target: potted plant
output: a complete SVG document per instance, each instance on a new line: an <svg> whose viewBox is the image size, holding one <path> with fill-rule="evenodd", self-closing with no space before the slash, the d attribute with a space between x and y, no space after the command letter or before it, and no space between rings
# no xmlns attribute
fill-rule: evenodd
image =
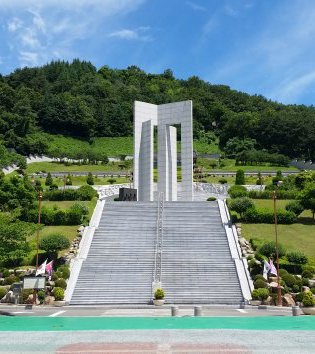
<svg viewBox="0 0 315 354"><path fill-rule="evenodd" d="M313 295L314 294L310 291L305 291L307 292L304 292L302 301L303 305L301 308L304 314L307 315L315 315L315 301Z"/></svg>
<svg viewBox="0 0 315 354"><path fill-rule="evenodd" d="M164 301L165 294L163 289L161 288L157 288L154 293L154 297L153 301L154 305L160 306L164 304L165 300Z"/></svg>

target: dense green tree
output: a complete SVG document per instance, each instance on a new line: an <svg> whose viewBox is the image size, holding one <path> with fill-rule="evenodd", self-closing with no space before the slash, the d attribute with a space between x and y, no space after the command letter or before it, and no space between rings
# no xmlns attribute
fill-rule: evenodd
<svg viewBox="0 0 315 354"><path fill-rule="evenodd" d="M300 199L301 197L301 203L304 208L307 209L311 210L311 211L313 215L313 219L314 219L315 211L315 182L314 182L307 184L305 188L301 193Z"/></svg>
<svg viewBox="0 0 315 354"><path fill-rule="evenodd" d="M245 183L245 176L244 171L243 169L239 169L238 171L237 169L235 181L235 185L244 185Z"/></svg>

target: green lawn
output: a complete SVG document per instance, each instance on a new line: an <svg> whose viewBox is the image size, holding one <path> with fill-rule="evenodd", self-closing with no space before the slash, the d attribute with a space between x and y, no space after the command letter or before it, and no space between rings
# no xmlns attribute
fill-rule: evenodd
<svg viewBox="0 0 315 354"><path fill-rule="evenodd" d="M99 178L94 177L94 185L109 185L111 180L114 179L114 184L127 183L129 182L129 178L123 177L118 177L114 176L113 178L109 177L97 177ZM72 181L72 185L75 186L79 186L86 185L86 177L84 176L73 176L71 177ZM64 178L60 177L57 178L53 177L53 183L57 184L60 188L64 186ZM40 180L42 187L46 189L47 187L45 184L45 178L35 177L35 180Z"/></svg>
<svg viewBox="0 0 315 354"><path fill-rule="evenodd" d="M278 225L278 236L279 242L285 246L287 250L299 250L305 253L310 258L312 263L315 262L315 222L312 218L312 214L308 209L301 214L298 220L300 222L290 225ZM275 229L274 224L250 224L242 223L242 235L247 239L254 238L265 241L275 240ZM268 199L255 199L254 202L257 207L261 207L273 209L273 201ZM285 205L291 201L289 200L277 200L277 207L284 209Z"/></svg>

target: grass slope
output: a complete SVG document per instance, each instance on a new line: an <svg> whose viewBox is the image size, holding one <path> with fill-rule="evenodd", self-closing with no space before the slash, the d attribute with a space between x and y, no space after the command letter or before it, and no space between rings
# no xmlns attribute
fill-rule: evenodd
<svg viewBox="0 0 315 354"><path fill-rule="evenodd" d="M285 246L287 250L299 250L305 253L310 259L313 264L315 261L315 237L314 239L315 231L315 223L311 216L311 212L307 210L303 212L299 218L297 223L290 225L278 225L278 240ZM265 241L275 241L275 229L274 224L250 224L242 223L242 235L247 239L253 238ZM273 209L273 200L254 200L256 206ZM277 200L277 207L284 209L285 205L291 201L289 200Z"/></svg>

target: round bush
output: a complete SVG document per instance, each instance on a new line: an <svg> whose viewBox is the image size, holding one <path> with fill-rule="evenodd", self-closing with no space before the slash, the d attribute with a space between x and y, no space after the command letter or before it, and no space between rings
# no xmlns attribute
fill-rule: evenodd
<svg viewBox="0 0 315 354"><path fill-rule="evenodd" d="M45 298L45 292L43 290L39 290L41 291L38 291L37 295L38 297L38 301L39 299L40 303L44 303L43 302Z"/></svg>
<svg viewBox="0 0 315 354"><path fill-rule="evenodd" d="M53 296L54 296L56 301L62 301L64 298L64 289L63 289L59 287L55 287L53 290Z"/></svg>
<svg viewBox="0 0 315 354"><path fill-rule="evenodd" d="M314 294L315 294L315 287L314 287L309 290Z"/></svg>
<svg viewBox="0 0 315 354"><path fill-rule="evenodd" d="M63 266L59 266L57 270L59 275L60 274L61 274L60 278L67 279L70 277L70 271L69 266L65 265L61 265Z"/></svg>
<svg viewBox="0 0 315 354"><path fill-rule="evenodd" d="M309 286L309 279L307 278L302 278L302 285L305 286Z"/></svg>
<svg viewBox="0 0 315 354"><path fill-rule="evenodd" d="M283 269L279 269L279 273L280 277L284 277L282 276L289 274L287 270Z"/></svg>
<svg viewBox="0 0 315 354"><path fill-rule="evenodd" d="M55 282L59 277L58 276L54 271L51 277L51 280Z"/></svg>
<svg viewBox="0 0 315 354"><path fill-rule="evenodd" d="M254 287L255 289L262 288L267 288L267 284L265 280L257 279L254 283Z"/></svg>
<svg viewBox="0 0 315 354"><path fill-rule="evenodd" d="M259 249L259 253L267 257L275 257L276 255L276 244L273 240L262 245ZM284 248L279 242L278 244L278 254L280 258L284 256L285 256L286 253Z"/></svg>
<svg viewBox="0 0 315 354"><path fill-rule="evenodd" d="M43 237L40 241L39 246L39 248L46 251L51 257L52 258L56 258L58 254L58 251L65 249L69 247L70 247L70 242L67 237L61 234L57 233L53 233Z"/></svg>
<svg viewBox="0 0 315 354"><path fill-rule="evenodd" d="M66 279L61 278L55 281L55 286L63 289L66 289L67 285L66 281L64 280Z"/></svg>
<svg viewBox="0 0 315 354"><path fill-rule="evenodd" d="M307 257L303 252L297 251L287 252L287 257L288 261L297 264L306 264L308 262L308 258Z"/></svg>
<svg viewBox="0 0 315 354"><path fill-rule="evenodd" d="M254 279L255 281L259 279L260 279L265 282L267 282L267 281L263 276L262 274L259 274L255 276Z"/></svg>
<svg viewBox="0 0 315 354"><path fill-rule="evenodd" d="M247 210L251 208L255 208L255 206L253 202L250 198L246 197L242 197L240 198L235 198L230 201L229 206L230 210L232 210L238 213L242 216Z"/></svg>
<svg viewBox="0 0 315 354"><path fill-rule="evenodd" d="M154 298L158 300L159 299L163 299L165 296L164 290L160 288L156 289L154 294Z"/></svg>
<svg viewBox="0 0 315 354"><path fill-rule="evenodd" d="M20 281L19 277L16 276L12 274L11 275L5 278L4 281L4 285L11 285L16 282L20 282Z"/></svg>
<svg viewBox="0 0 315 354"><path fill-rule="evenodd" d="M212 196L208 198L207 201L216 201L216 197L212 197Z"/></svg>
<svg viewBox="0 0 315 354"><path fill-rule="evenodd" d="M231 198L233 198L244 197L248 195L248 193L245 187L240 185L234 185L228 189L228 192Z"/></svg>
<svg viewBox="0 0 315 354"><path fill-rule="evenodd" d="M221 184L227 184L227 179L223 178L221 178L217 181Z"/></svg>
<svg viewBox="0 0 315 354"><path fill-rule="evenodd" d="M313 293L310 291L306 291L305 293L304 291L303 297L303 301L302 299L303 305L303 306L307 307L311 307L315 305L315 302L313 297Z"/></svg>
<svg viewBox="0 0 315 354"><path fill-rule="evenodd" d="M299 201L293 201L289 203L285 206L285 210L293 212L296 216L298 216L303 212L304 208L300 203Z"/></svg>
<svg viewBox="0 0 315 354"><path fill-rule="evenodd" d="M296 293L300 291L300 286L296 284L294 284L292 288L292 291Z"/></svg>
<svg viewBox="0 0 315 354"><path fill-rule="evenodd" d="M296 280L294 276L290 274L286 274L282 276L282 279L288 287L292 288L296 283Z"/></svg>
<svg viewBox="0 0 315 354"><path fill-rule="evenodd" d="M303 300L303 298L304 292L300 292L296 295L295 300L298 302L302 302Z"/></svg>
<svg viewBox="0 0 315 354"><path fill-rule="evenodd" d="M8 291L7 290L5 287L0 287L0 300L6 295Z"/></svg>
<svg viewBox="0 0 315 354"><path fill-rule="evenodd" d="M265 288L257 288L259 289L254 289L252 293L252 298L255 300L262 300L262 301L267 299L269 295L269 290Z"/></svg>

